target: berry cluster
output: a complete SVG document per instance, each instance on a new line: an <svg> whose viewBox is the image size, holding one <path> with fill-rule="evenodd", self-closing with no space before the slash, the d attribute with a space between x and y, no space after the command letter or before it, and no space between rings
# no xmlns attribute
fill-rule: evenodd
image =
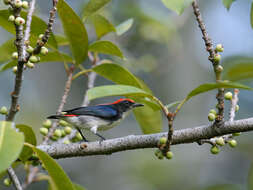
<svg viewBox="0 0 253 190"><path fill-rule="evenodd" d="M172 159L174 155L173 152L170 151L164 152L164 147L165 147L167 142L167 138L165 137L161 137L158 143L158 148L160 148L155 151L155 155L158 159L162 160L165 156L167 159Z"/></svg>

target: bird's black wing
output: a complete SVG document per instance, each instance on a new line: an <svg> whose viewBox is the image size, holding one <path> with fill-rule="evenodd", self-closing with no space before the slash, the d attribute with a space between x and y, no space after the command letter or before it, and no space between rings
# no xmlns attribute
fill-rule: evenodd
<svg viewBox="0 0 253 190"><path fill-rule="evenodd" d="M112 120L116 120L121 116L116 109L113 109L113 107L108 105L97 105L97 106L79 107L74 109L63 111L68 115L87 115L99 117L105 119Z"/></svg>

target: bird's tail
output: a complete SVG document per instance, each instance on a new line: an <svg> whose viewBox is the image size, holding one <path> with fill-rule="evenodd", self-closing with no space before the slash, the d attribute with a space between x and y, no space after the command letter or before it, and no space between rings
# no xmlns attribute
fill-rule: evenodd
<svg viewBox="0 0 253 190"><path fill-rule="evenodd" d="M52 115L48 117L46 118L48 119L60 119L64 117L63 115Z"/></svg>

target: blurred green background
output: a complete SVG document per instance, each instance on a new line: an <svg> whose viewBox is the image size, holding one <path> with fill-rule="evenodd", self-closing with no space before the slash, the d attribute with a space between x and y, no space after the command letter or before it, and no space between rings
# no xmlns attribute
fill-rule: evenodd
<svg viewBox="0 0 253 190"><path fill-rule="evenodd" d="M113 60L129 69L144 81L165 104L182 99L194 88L205 82L214 82L214 74L205 49L201 34L193 15L191 7L187 8L180 17L173 12L168 10L160 1L148 0L111 0L113 1L100 12L116 25L130 18L134 18L134 24L128 32L118 38L114 33L102 38L115 42L121 49L128 60L124 61L114 58ZM252 147L252 133L245 133L237 138L238 145L234 150L227 146L223 148L219 155L212 155L209 151L210 145L200 146L196 143L173 146L172 150L175 155L173 160L158 160L154 155L152 149L122 152L107 156L97 156L62 159L58 161L73 181L82 185L88 189L135 190L195 189L221 190L248 189L249 175L253 156ZM45 63L37 65L33 70L25 71L23 87L21 94L20 103L22 111L16 117L17 123L24 123L32 126L40 140L39 129L42 123L48 115L55 113L60 101L67 76L62 63ZM244 56L252 56L253 50L253 31L250 25L250 0L239 0L233 3L228 12L224 7L221 0L213 0L211 1L200 1L200 8L209 34L215 44L222 43L225 50L222 54L222 60L237 55ZM215 95L217 91L213 91L194 98L185 105L175 121L175 129L182 129L208 123L207 117L209 110L215 107L216 103ZM118 127L103 133L106 138L120 137L132 134L142 134L140 129L132 114ZM10 93L13 89L14 76L11 70L0 73L0 106L10 106ZM65 108L71 108L81 105L87 82L86 77L81 77L73 83ZM251 117L253 108L252 93L242 90L239 95L240 110L235 119ZM37 1L36 14L40 16L46 21L48 16L48 12L51 7L51 0ZM67 1L76 12L81 16L82 8L87 1ZM90 42L94 41L96 36L92 24L86 24ZM46 189L48 185L44 182L32 184L28 189ZM12 36L0 28L0 43L4 42ZM58 19L53 29L56 34L62 33L62 27ZM110 83L98 76L96 86ZM116 98L106 98L91 103L108 102ZM23 170L20 166L18 174L22 180ZM82 66L89 68L89 63L85 62ZM253 86L253 82L247 81L247 85ZM164 120L164 132L168 129ZM1 184L0 189L6 189ZM229 104L225 103L228 111ZM93 139L92 134L88 139ZM1 5L2 10L6 7ZM0 116L1 121L5 118Z"/></svg>

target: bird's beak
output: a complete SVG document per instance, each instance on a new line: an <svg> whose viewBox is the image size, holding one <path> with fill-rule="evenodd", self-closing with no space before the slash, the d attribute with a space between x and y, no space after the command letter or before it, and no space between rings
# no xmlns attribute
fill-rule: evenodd
<svg viewBox="0 0 253 190"><path fill-rule="evenodd" d="M134 109L136 107L141 107L145 105L138 103L134 103L136 104L133 104Z"/></svg>

